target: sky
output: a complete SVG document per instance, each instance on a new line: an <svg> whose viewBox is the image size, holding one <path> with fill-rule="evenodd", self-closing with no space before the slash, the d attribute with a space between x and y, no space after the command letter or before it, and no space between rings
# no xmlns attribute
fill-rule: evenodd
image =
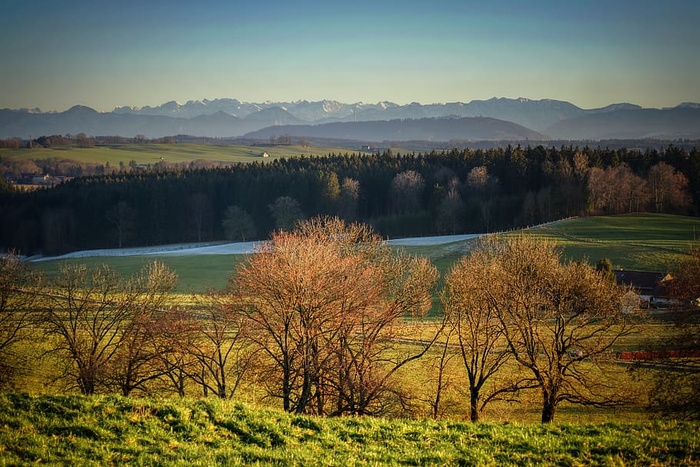
<svg viewBox="0 0 700 467"><path fill-rule="evenodd" d="M398 104L460 102L496 97L565 100L586 109L624 101L657 109L700 100L700 0L566 0L548 1L394 0L310 1L278 0L2 0L0 7L0 108L40 108L44 111L63 111L77 104L108 112L119 106L156 106L165 102L228 98L249 102L329 99L346 103L390 101Z"/></svg>

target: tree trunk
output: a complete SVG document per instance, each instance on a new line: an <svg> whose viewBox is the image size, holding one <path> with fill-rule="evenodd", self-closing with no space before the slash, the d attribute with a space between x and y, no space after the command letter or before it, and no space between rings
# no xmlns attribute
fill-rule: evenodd
<svg viewBox="0 0 700 467"><path fill-rule="evenodd" d="M84 368L79 368L78 383L80 390L83 395L94 395L96 388L96 375L95 377L96 370L92 367L87 368L83 367Z"/></svg>
<svg viewBox="0 0 700 467"><path fill-rule="evenodd" d="M287 366L283 370L282 392L283 400L283 408L285 412L290 412L291 408L291 402L290 371Z"/></svg>
<svg viewBox="0 0 700 467"><path fill-rule="evenodd" d="M556 411L557 407L556 392L543 389L543 405L541 419L541 423L549 423L553 421Z"/></svg>
<svg viewBox="0 0 700 467"><path fill-rule="evenodd" d="M470 419L473 423L479 421L479 412L478 408L479 396L479 390L475 388L470 388Z"/></svg>
<svg viewBox="0 0 700 467"><path fill-rule="evenodd" d="M181 397L185 397L185 379L180 377L177 381L176 387L177 387L178 396Z"/></svg>

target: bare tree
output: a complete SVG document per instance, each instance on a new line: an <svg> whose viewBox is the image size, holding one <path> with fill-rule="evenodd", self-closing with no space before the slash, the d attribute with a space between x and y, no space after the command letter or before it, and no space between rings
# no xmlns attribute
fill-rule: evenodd
<svg viewBox="0 0 700 467"><path fill-rule="evenodd" d="M298 222L304 219L305 216L301 209L299 202L293 198L287 196L283 196L276 199L274 203L269 205L268 207L275 222L275 228L279 230L292 230Z"/></svg>
<svg viewBox="0 0 700 467"><path fill-rule="evenodd" d="M392 202L395 214L400 214L414 213L422 209L422 199L425 181L420 173L410 170L398 174L393 178L391 186Z"/></svg>
<svg viewBox="0 0 700 467"><path fill-rule="evenodd" d="M10 386L17 375L27 368L26 353L21 350L21 344L29 339L32 322L32 313L36 304L41 282L40 276L32 272L19 256L13 253L0 256L0 388L6 388Z"/></svg>
<svg viewBox="0 0 700 467"><path fill-rule="evenodd" d="M426 351L422 349L409 355L391 349L399 344L392 341L397 321L407 313L421 313L429 302L428 290L436 278L435 269L425 261L407 257L395 257L382 241L365 226L349 225L338 219L317 219L300 223L294 231L278 232L238 269L231 283L232 300L245 322L248 336L267 358L261 360L259 371L271 396L281 398L284 410L300 413L368 413L389 387L392 375L405 364Z"/></svg>
<svg viewBox="0 0 700 467"><path fill-rule="evenodd" d="M124 243L131 239L134 234L134 225L136 212L123 201L119 201L115 206L108 210L105 216L106 220L114 226L115 232L115 236L117 240L118 248L122 248Z"/></svg>
<svg viewBox="0 0 700 467"><path fill-rule="evenodd" d="M226 297L210 292L206 297L200 298L197 308L197 317L190 317L191 326L186 336L181 336L182 341L186 343L186 351L197 365L189 365L188 376L203 389L205 396L210 392L223 399L233 397L253 361L254 355L249 341L244 338L244 330L241 324L240 314L236 312L235 306L231 306Z"/></svg>
<svg viewBox="0 0 700 467"><path fill-rule="evenodd" d="M135 276L129 279L119 299L126 301L123 305L129 309L121 323L117 349L108 363L108 369L105 379L108 385L113 386L126 396L137 389L148 393L147 384L163 375L164 371L160 362L158 341L162 338L157 332L159 328L157 324L168 311L164 307L165 301L177 283L177 274L171 270L162 262L154 261L147 265Z"/></svg>
<svg viewBox="0 0 700 467"><path fill-rule="evenodd" d="M459 180L455 177L449 180L445 197L441 201L437 211L437 224L440 231L452 234L458 232L461 228L461 221L465 207L463 202L459 193Z"/></svg>
<svg viewBox="0 0 700 467"><path fill-rule="evenodd" d="M591 203L595 212L615 214L634 212L645 208L649 200L649 193L646 181L634 174L625 163L605 170L596 167L590 168L588 176L588 189Z"/></svg>
<svg viewBox="0 0 700 467"><path fill-rule="evenodd" d="M479 289L500 322L508 350L529 375L520 387L540 388L542 399L542 422L552 422L560 402L596 406L613 406L624 402L605 377L610 367L605 365L612 356L612 347L620 338L632 332L629 320L623 313L620 300L623 291L585 263L561 263L559 253L551 243L527 237L509 237L502 239L485 241L482 247L485 257L484 266L490 270L480 281Z"/></svg>
<svg viewBox="0 0 700 467"><path fill-rule="evenodd" d="M483 222L483 225L486 232L490 231L490 227L492 215L493 199L493 195L496 189L499 180L489 174L486 166L477 166L470 170L466 180L466 185L478 198L478 202Z"/></svg>
<svg viewBox="0 0 700 467"><path fill-rule="evenodd" d="M589 170L588 179L588 186L589 198L594 212L604 212L608 207L611 202L613 188L607 179L605 170L597 167L593 167Z"/></svg>
<svg viewBox="0 0 700 467"><path fill-rule="evenodd" d="M652 372L652 384L650 388L650 409L658 415L689 420L700 420L700 319L698 312L700 293L700 244L695 243L690 249L687 256L677 264L671 274L672 278L668 284L669 293L673 297L678 317L671 334L662 340L661 363Z"/></svg>
<svg viewBox="0 0 700 467"><path fill-rule="evenodd" d="M445 290L443 296L443 306L448 320L455 333L463 366L468 378L469 389L469 419L474 422L478 421L482 412L490 402L502 399L528 385L524 379L504 377L497 385L494 381L495 377L512 358L512 354L508 352L505 333L498 315L498 308L490 298L500 294L499 288L503 287L497 272L492 266L487 243L486 248L477 248L454 265L445 278Z"/></svg>
<svg viewBox="0 0 700 467"><path fill-rule="evenodd" d="M239 309L246 321L246 328L251 330L250 338L268 357L269 366L263 369L264 379L272 396L281 398L285 411L308 412L314 393L318 389L320 374L325 363L331 355L324 342L334 340L342 325L344 304L347 300L345 290L362 290L354 286L359 276L342 263L340 249L334 246L334 238L307 237L298 230L290 232L282 231L273 235L271 241L261 246L246 264L239 267L231 283L232 296L239 301Z"/></svg>
<svg viewBox="0 0 700 467"><path fill-rule="evenodd" d="M227 207L224 213L224 217L222 223L226 239L234 241L244 241L252 239L256 237L257 233L253 219L248 213L239 207L234 205L232 205Z"/></svg>
<svg viewBox="0 0 700 467"><path fill-rule="evenodd" d="M82 148L93 147L95 146L95 138L89 137L84 133L83 134L82 132L77 134L75 138L78 146Z"/></svg>
<svg viewBox="0 0 700 467"><path fill-rule="evenodd" d="M671 166L663 162L660 162L652 167L649 171L647 182L650 189L652 202L654 211L658 213L671 212L684 212L691 203L687 190L688 182L687 178L681 173L677 171Z"/></svg>
<svg viewBox="0 0 700 467"><path fill-rule="evenodd" d="M84 265L68 265L61 267L58 276L50 285L53 290L46 308L41 317L41 323L53 344L52 353L59 357L59 362L65 364L63 376L68 378L76 384L81 393L88 395L95 393L101 384L105 384L105 376L109 361L117 351L123 322L129 318L130 309L118 296L121 291L122 281L112 270L104 266L90 270Z"/></svg>
<svg viewBox="0 0 700 467"><path fill-rule="evenodd" d="M143 389L146 382L155 378L152 364L155 360L155 350L152 345L152 327L167 295L174 285L176 275L161 263L155 262L145 267L139 275L125 280L105 265L91 269L83 265L69 265L61 267L58 276L49 284L51 292L47 298L47 306L40 316L40 322L53 345L50 351L63 366L63 377L73 382L82 393L87 395L96 393L100 389L112 390L116 387L125 395L137 388Z"/></svg>
<svg viewBox="0 0 700 467"><path fill-rule="evenodd" d="M387 256L375 257L371 263L365 263L364 270L375 278L361 291L366 293L373 289L376 296L374 302L357 309L340 336L336 348L338 373L339 377L331 383L337 385L337 406L333 414L380 415L388 410L387 401L396 398L402 406L408 398L393 380L396 373L407 364L423 356L437 339L442 327L413 349L407 350L403 340L406 335L419 335L418 329L413 333L409 332L410 326L401 320L404 316L423 317L431 305L430 290L437 278L437 272L427 258L416 258L402 254Z"/></svg>
<svg viewBox="0 0 700 467"><path fill-rule="evenodd" d="M357 220L358 216L358 205L360 193L360 182L351 178L343 178L340 188L339 203L339 216L347 222L353 222Z"/></svg>
<svg viewBox="0 0 700 467"><path fill-rule="evenodd" d="M200 367L192 355L189 343L195 340L197 330L190 311L181 309L169 309L167 313L163 313L157 320L151 323L153 333L156 337L152 343L155 347L158 367L161 373L160 381L164 383L162 388L172 390L180 397L185 397L189 375L196 373Z"/></svg>
<svg viewBox="0 0 700 467"><path fill-rule="evenodd" d="M431 396L427 401L429 405L432 419L438 419L443 415L445 394L453 385L449 370L450 363L456 355L450 350L455 329L449 325L443 327L441 335L444 340L439 343L438 349L439 351L430 368L436 375L432 374L428 375L425 384L428 385L434 384L434 392L431 391Z"/></svg>
<svg viewBox="0 0 700 467"><path fill-rule="evenodd" d="M486 166L478 166L471 169L467 176L466 183L469 188L477 191L486 189L490 177Z"/></svg>
<svg viewBox="0 0 700 467"><path fill-rule="evenodd" d="M191 225L194 231L194 237L198 242L208 237L211 225L211 202L208 195L204 193L196 193L189 196L187 203L189 212L188 212Z"/></svg>

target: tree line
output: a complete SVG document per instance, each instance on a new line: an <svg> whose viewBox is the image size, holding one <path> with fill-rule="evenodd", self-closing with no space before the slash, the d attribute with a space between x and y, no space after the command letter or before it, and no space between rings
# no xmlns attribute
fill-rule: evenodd
<svg viewBox="0 0 700 467"><path fill-rule="evenodd" d="M80 148L91 147L98 145L131 144L171 144L177 141L176 137L147 138L143 135L138 135L134 137L110 136L89 136L82 132L75 135L68 134L62 135L57 134L51 135L45 135L35 138L27 140L17 137L12 138L0 139L0 148L14 149L27 148L57 148L76 147Z"/></svg>
<svg viewBox="0 0 700 467"><path fill-rule="evenodd" d="M56 277L41 278L16 256L3 256L0 265L0 386L10 389L22 374L33 372L29 343L43 336L44 347L36 357L51 360L57 382L68 392L160 395L234 397L245 384L254 387L269 403L294 413L324 415L408 415L421 402L430 406L433 417L444 413L447 392L468 398L466 417L476 422L495 401L518 401L533 391L539 393L542 422L551 422L562 403L612 408L633 402L613 357L616 344L631 333L637 318L621 305L627 289L618 287L603 268L597 269L585 263L566 263L552 244L526 237L486 237L447 272L441 292L443 313L428 317L438 273L429 260L393 251L365 224L349 224L336 217L305 220L289 231L278 231L237 267L226 290L209 292L186 303L173 303L170 294L178 278L175 273L156 260L128 279L117 275L106 266L64 265ZM671 366L652 374L657 407L695 407L697 374L682 366L679 394L665 391L675 367ZM678 298L697 297L697 254L679 270ZM416 376L416 368L436 370ZM421 378L419 390L408 381ZM420 367L410 366L419 361L433 362ZM673 399L680 394L689 396L686 401ZM455 389L456 377L465 383Z"/></svg>
<svg viewBox="0 0 700 467"><path fill-rule="evenodd" d="M252 240L268 238L274 230L291 226L300 219L329 215L369 224L384 237L489 232L516 228L576 215L613 214L637 211L696 214L700 199L700 154L696 151L669 146L664 151L566 147L557 148L510 146L496 149L469 149L401 155L387 151L381 155L333 154L323 157L301 157L215 168L195 168L157 164L147 169L126 166L96 169L102 175L81 176L50 189L21 194L5 184L0 193L0 245L26 253L54 254L79 249L218 240Z"/></svg>

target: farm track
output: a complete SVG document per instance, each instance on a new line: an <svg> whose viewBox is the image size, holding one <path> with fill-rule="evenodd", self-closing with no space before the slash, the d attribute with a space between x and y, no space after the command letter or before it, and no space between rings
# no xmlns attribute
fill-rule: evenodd
<svg viewBox="0 0 700 467"><path fill-rule="evenodd" d="M631 242L615 240L616 241L608 240L601 240L585 237L574 236L559 229L554 229L546 227L542 230L546 232L551 232L553 236L560 237L572 242L578 243L600 245L611 246L622 245L643 248L672 253L682 254L686 251L676 248L672 248L629 241Z"/></svg>

